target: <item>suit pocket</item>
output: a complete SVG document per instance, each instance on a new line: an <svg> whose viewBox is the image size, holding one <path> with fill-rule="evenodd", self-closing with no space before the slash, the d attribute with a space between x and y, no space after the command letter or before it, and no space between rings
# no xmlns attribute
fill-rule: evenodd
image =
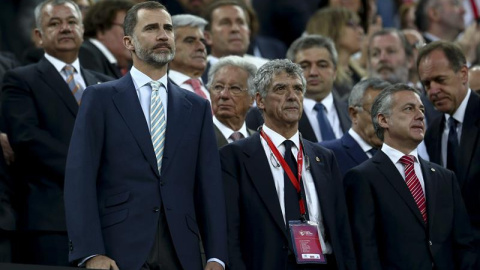
<svg viewBox="0 0 480 270"><path fill-rule="evenodd" d="M122 193L110 196L105 200L105 207L111 207L119 205L124 203L128 201L130 193L131 192L127 191Z"/></svg>
<svg viewBox="0 0 480 270"><path fill-rule="evenodd" d="M199 238L200 238L199 230L197 222L189 215L186 215L186 220L188 228Z"/></svg>
<svg viewBox="0 0 480 270"><path fill-rule="evenodd" d="M107 214L101 217L101 224L102 228L105 228L119 223L125 220L128 216L128 209L124 209L111 213Z"/></svg>

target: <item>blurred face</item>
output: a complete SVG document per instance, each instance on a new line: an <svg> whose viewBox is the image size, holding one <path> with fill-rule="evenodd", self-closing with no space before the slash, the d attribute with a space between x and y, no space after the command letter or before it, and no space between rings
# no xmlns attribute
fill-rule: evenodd
<svg viewBox="0 0 480 270"><path fill-rule="evenodd" d="M169 13L162 9L148 10L142 9L138 11L138 20L134 30L133 37L128 36L124 37L124 43L126 47L136 55L134 62L142 63L157 67L163 67L174 58L175 51L174 36L172 22Z"/></svg>
<svg viewBox="0 0 480 270"><path fill-rule="evenodd" d="M118 11L112 23L111 28L103 32L98 32L97 37L108 49L115 57L117 59L118 65L122 68L127 68L131 59L131 55L130 51L123 46L123 41L124 33L123 26L124 20L126 13L125 11Z"/></svg>
<svg viewBox="0 0 480 270"><path fill-rule="evenodd" d="M35 29L35 35L41 39L42 46L47 53L63 61L65 54L73 53L75 56L75 60L79 49L83 41L83 25L79 15L72 4L67 3L55 6L50 4L46 5L41 12L42 21L41 22L41 29Z"/></svg>
<svg viewBox="0 0 480 270"><path fill-rule="evenodd" d="M247 16L243 10L243 9L237 6L230 5L228 6L223 6L219 7L213 11L210 31L205 31L205 37L208 44L211 48L212 55L216 57L221 57L231 55L243 56L246 52L248 48L250 40L249 39L250 32L247 20Z"/></svg>
<svg viewBox="0 0 480 270"><path fill-rule="evenodd" d="M353 20L349 20L351 21L347 22L338 41L337 45L339 52L344 51L350 55L360 51L362 42L364 35L363 29L358 22Z"/></svg>
<svg viewBox="0 0 480 270"><path fill-rule="evenodd" d="M412 64L411 60L407 59L403 46L400 39L397 34L390 33L386 35L375 36L371 42L369 49L369 64L368 68L370 77L383 79L391 83L408 83L408 71Z"/></svg>
<svg viewBox="0 0 480 270"><path fill-rule="evenodd" d="M462 32L465 28L465 26L463 17L465 13L465 9L463 8L463 4L461 0L440 0L434 8L438 13L438 22L442 27L442 29L446 29L450 30L451 29L457 31L458 33Z"/></svg>
<svg viewBox="0 0 480 270"><path fill-rule="evenodd" d="M248 88L248 73L244 70L238 67L232 66L225 66L216 72L211 86L209 90L214 114L219 121L229 126L228 123L232 121L236 123L243 123L248 110L253 103L253 98L249 95L247 90ZM229 89L240 89L243 91L236 93L238 91L232 91Z"/></svg>
<svg viewBox="0 0 480 270"><path fill-rule="evenodd" d="M90 7L90 2L87 0L78 0L74 1L78 6L82 14L82 18L85 18L85 16Z"/></svg>
<svg viewBox="0 0 480 270"><path fill-rule="evenodd" d="M334 81L336 76L336 69L332 61L329 51L324 48L315 47L303 50L302 50L297 53L295 57L295 63L299 64L303 70L304 77L306 78L307 84L306 97L319 101L323 100L332 90Z"/></svg>
<svg viewBox="0 0 480 270"><path fill-rule="evenodd" d="M290 75L284 72L282 72L273 76L272 83L268 87L266 96L263 99L258 92L256 98L257 106L262 110L266 125L274 130L279 131L292 126L296 129L298 128L298 121L300 120L303 110L303 91L301 78L294 75Z"/></svg>
<svg viewBox="0 0 480 270"><path fill-rule="evenodd" d="M450 66L449 62L442 50L435 50L421 60L418 67L419 77L427 93L429 99L438 111L452 115L460 105L467 93L468 87L468 70L466 66L462 67L458 72L454 72Z"/></svg>
<svg viewBox="0 0 480 270"><path fill-rule="evenodd" d="M185 13L190 13L196 15L201 15L203 11L204 7L205 7L212 1L210 0L178 0L178 1L187 12Z"/></svg>
<svg viewBox="0 0 480 270"><path fill-rule="evenodd" d="M384 142L398 150L404 149L408 152L414 149L423 140L425 132L424 117L424 107L419 97L416 93L409 91L400 91L392 95L392 102L391 115L387 116L380 114L378 118L380 126L385 129L385 134Z"/></svg>
<svg viewBox="0 0 480 270"><path fill-rule="evenodd" d="M206 58L207 54L203 32L197 27L184 26L186 27L178 27L175 31L175 41L176 51L175 56L170 65L171 69L179 71L192 77L200 77L206 68Z"/></svg>
<svg viewBox="0 0 480 270"><path fill-rule="evenodd" d="M336 7L344 7L356 13L357 12L360 10L361 5L361 1L359 0L330 0L329 2L329 6Z"/></svg>
<svg viewBox="0 0 480 270"><path fill-rule="evenodd" d="M360 136L364 140L370 145L374 147L378 148L382 145L382 141L377 137L373 125L371 115L371 108L374 100L381 91L370 88L365 91L363 99L363 106L360 108L350 107L349 109L350 115L352 119L352 127Z"/></svg>

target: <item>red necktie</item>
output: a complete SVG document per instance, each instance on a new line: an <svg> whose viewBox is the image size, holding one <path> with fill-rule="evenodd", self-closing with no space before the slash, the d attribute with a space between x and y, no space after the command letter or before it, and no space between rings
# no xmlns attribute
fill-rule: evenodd
<svg viewBox="0 0 480 270"><path fill-rule="evenodd" d="M415 173L414 168L414 155L405 155L399 160L405 167L405 177L406 183L419 209L425 223L427 223L426 200L419 180Z"/></svg>
<svg viewBox="0 0 480 270"><path fill-rule="evenodd" d="M199 80L197 79L191 78L193 79L189 79L184 83L191 85L194 90L195 93L200 96L206 99L207 99L207 97L204 92L203 92L201 88L201 84Z"/></svg>

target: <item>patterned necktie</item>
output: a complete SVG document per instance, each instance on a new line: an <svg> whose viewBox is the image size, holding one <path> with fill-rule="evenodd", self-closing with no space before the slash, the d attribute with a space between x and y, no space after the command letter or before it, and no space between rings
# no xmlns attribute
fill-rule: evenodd
<svg viewBox="0 0 480 270"><path fill-rule="evenodd" d="M202 92L201 86L201 82L197 79L191 78L193 79L189 79L184 83L191 85L194 90L195 93L200 96L204 98L205 99L207 99L207 97L203 91Z"/></svg>
<svg viewBox="0 0 480 270"><path fill-rule="evenodd" d="M331 126L326 114L326 110L325 106L321 103L316 103L318 104L315 104L314 108L317 112L317 119L319 123L320 130L322 138L322 141L327 141L336 139L336 137Z"/></svg>
<svg viewBox="0 0 480 270"><path fill-rule="evenodd" d="M426 200L419 180L414 170L414 155L405 155L399 160L405 167L405 180L408 187L413 197L422 216L425 223L427 223Z"/></svg>
<svg viewBox="0 0 480 270"><path fill-rule="evenodd" d="M243 134L237 131L236 131L232 133L229 138L234 142L236 141L244 138Z"/></svg>
<svg viewBox="0 0 480 270"><path fill-rule="evenodd" d="M77 83L74 78L74 74L75 70L73 66L69 65L66 65L63 69L63 71L66 76L66 82L68 85L78 104L80 104L81 98L84 91L80 84Z"/></svg>
<svg viewBox="0 0 480 270"><path fill-rule="evenodd" d="M159 173L161 172L161 167L163 155L165 139L166 122L163 104L159 92L161 83L157 81L151 81L150 83L152 90L151 96L150 113L150 122L151 126L150 131L155 154L156 156Z"/></svg>
<svg viewBox="0 0 480 270"><path fill-rule="evenodd" d="M448 135L447 148L447 163L446 167L451 170L455 172L457 171L457 166L456 166L458 155L458 151L459 145L458 141L457 126L458 121L456 120L452 117L450 117L448 121L449 131Z"/></svg>

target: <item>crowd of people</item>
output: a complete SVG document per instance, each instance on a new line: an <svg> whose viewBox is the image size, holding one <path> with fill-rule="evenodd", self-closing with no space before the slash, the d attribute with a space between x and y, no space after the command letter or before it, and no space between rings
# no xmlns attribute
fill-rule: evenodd
<svg viewBox="0 0 480 270"><path fill-rule="evenodd" d="M388 1L398 4L401 28L383 27L376 1L301 1L185 0L153 1L111 0L43 0L32 9L34 47L24 51L20 57L4 51L0 56L0 262L102 269L201 269L212 270L235 269L406 269L480 269L480 95L480 25L465 23L466 5L457 0ZM478 1L469 1L476 17Z"/></svg>

